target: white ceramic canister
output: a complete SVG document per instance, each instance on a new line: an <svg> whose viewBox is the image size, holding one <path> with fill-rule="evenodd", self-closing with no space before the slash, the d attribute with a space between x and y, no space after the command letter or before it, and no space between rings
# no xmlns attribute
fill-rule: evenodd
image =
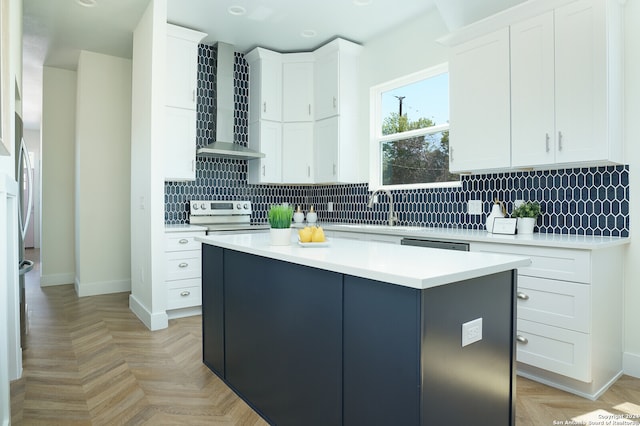
<svg viewBox="0 0 640 426"><path fill-rule="evenodd" d="M493 232L494 220L496 218L505 218L505 208L503 203L497 199L495 199L492 208L491 212L488 216L485 225L488 232L491 233Z"/></svg>
<svg viewBox="0 0 640 426"><path fill-rule="evenodd" d="M317 214L314 210L314 206L312 204L310 208L310 209L306 216L306 219L309 224L315 224L317 221Z"/></svg>

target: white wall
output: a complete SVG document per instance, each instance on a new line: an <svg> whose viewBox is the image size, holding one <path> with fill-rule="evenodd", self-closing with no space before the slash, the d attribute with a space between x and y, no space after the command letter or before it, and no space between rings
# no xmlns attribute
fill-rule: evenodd
<svg viewBox="0 0 640 426"><path fill-rule="evenodd" d="M81 50L77 70L77 89L75 139L75 213L76 293L80 296L130 291L130 170L131 110L131 60Z"/></svg>
<svg viewBox="0 0 640 426"><path fill-rule="evenodd" d="M69 284L74 283L75 273L75 216L73 207L75 203L74 186L75 117L76 111L76 72L49 67L43 67L43 97L41 130L42 134L41 189L41 286Z"/></svg>
<svg viewBox="0 0 640 426"><path fill-rule="evenodd" d="M637 193L640 189L640 120L640 82L638 78L640 74L640 0L627 0L625 7L625 128L626 154L630 169L630 209L631 243L627 250L625 266L625 328L624 332L625 342L625 351L623 362L625 373L635 376L640 378L640 332L638 314L640 303L640 245L640 233L633 228L640 226L640 206L635 202Z"/></svg>
<svg viewBox="0 0 640 426"><path fill-rule="evenodd" d="M368 166L369 162L370 132L369 116L370 112L369 92L371 87L448 61L448 49L435 41L449 32L435 7L433 11L406 23L396 30L388 32L364 45L363 51L360 56L359 69L360 116L359 123L360 147L359 170L362 182L369 182Z"/></svg>
<svg viewBox="0 0 640 426"><path fill-rule="evenodd" d="M164 105L166 54L166 0L152 0L134 31L132 93L131 181L131 285L130 308L149 329L154 330L168 327L168 320L166 310L166 291L164 285L164 184L163 170Z"/></svg>

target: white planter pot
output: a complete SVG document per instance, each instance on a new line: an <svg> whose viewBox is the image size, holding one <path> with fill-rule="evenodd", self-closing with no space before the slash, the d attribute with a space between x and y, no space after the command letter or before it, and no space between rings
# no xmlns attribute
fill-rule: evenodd
<svg viewBox="0 0 640 426"><path fill-rule="evenodd" d="M291 244L291 228L281 228L283 229L270 228L270 239L271 245L278 246L283 246Z"/></svg>
<svg viewBox="0 0 640 426"><path fill-rule="evenodd" d="M520 234L533 234L534 230L534 227L536 223L536 219L534 218L518 218L517 223L517 233Z"/></svg>

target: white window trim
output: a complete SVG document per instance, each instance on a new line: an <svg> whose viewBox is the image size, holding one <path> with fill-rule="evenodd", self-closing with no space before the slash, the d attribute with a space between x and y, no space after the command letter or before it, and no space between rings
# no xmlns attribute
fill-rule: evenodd
<svg viewBox="0 0 640 426"><path fill-rule="evenodd" d="M446 182L424 183L393 185L381 185L380 149L379 144L386 141L397 139L397 134L383 136L381 123L382 105L381 101L382 97L382 93L399 87L417 82L439 74L448 72L448 64L444 63L374 86L370 87L370 114L369 118L370 126L369 159L369 190L375 190L381 188L392 190L410 189L461 187L461 182ZM423 135L437 132L448 129L449 125L441 125L425 129L418 129L402 133L403 137L410 137Z"/></svg>

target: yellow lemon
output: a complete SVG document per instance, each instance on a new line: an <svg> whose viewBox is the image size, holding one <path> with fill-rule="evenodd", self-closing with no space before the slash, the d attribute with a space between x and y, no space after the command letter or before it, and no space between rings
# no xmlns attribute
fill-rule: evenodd
<svg viewBox="0 0 640 426"><path fill-rule="evenodd" d="M312 235L312 242L323 242L325 241L325 237L323 229L320 227L318 227Z"/></svg>
<svg viewBox="0 0 640 426"><path fill-rule="evenodd" d="M310 228L306 227L298 231L299 235L299 240L304 243L313 241L312 240L312 233Z"/></svg>

